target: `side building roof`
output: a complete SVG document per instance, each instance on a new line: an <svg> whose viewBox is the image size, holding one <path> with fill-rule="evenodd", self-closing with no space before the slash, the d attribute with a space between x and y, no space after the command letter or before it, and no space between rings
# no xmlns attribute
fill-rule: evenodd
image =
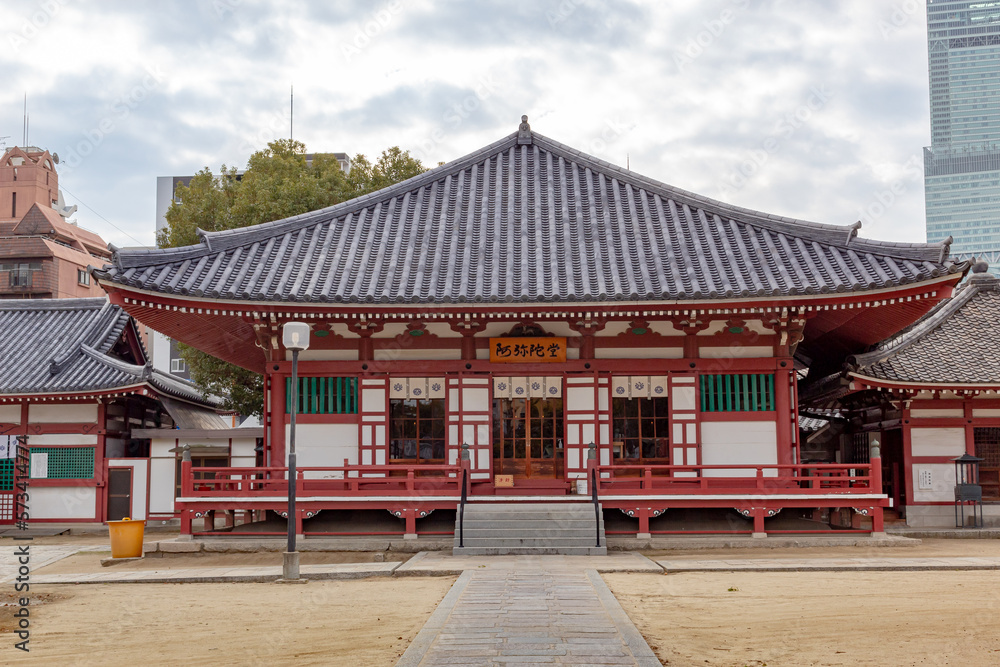
<svg viewBox="0 0 1000 667"><path fill-rule="evenodd" d="M856 292L906 285L965 271L969 264L949 258L949 241L936 244L887 243L857 237L860 224L837 226L786 218L729 205L652 180L588 155L531 131L525 120L517 132L460 159L374 193L332 207L257 226L218 232L202 232L200 245L171 249L115 249L113 263L95 274L104 282L170 295L237 301L398 304L606 302L762 298Z"/></svg>
<svg viewBox="0 0 1000 667"><path fill-rule="evenodd" d="M135 364L113 355L112 351L128 327L135 327L131 317L119 307L110 303L107 298L79 298L75 299L43 299L0 301L0 328L4 333L0 338L0 396L102 392L145 384L166 395L208 406L218 405L218 399L203 397L192 383L155 371L149 363ZM144 350L141 361L146 362Z"/></svg>
<svg viewBox="0 0 1000 667"><path fill-rule="evenodd" d="M873 351L851 357L848 362L853 374L891 383L950 384L979 384L1000 385L1000 357L995 352L1000 323L1000 280L986 272L985 262L974 266L974 273L952 299L943 302L922 319L896 337L886 341Z"/></svg>

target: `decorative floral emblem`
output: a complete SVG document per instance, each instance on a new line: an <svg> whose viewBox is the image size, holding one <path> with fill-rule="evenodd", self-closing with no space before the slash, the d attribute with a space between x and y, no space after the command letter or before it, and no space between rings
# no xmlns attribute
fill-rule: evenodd
<svg viewBox="0 0 1000 667"><path fill-rule="evenodd" d="M441 384L439 383L435 383L431 385L431 387L432 391L436 392L441 390Z"/></svg>
<svg viewBox="0 0 1000 667"><path fill-rule="evenodd" d="M644 385L645 386L643 382L636 382L635 385L636 390L640 391L644 389Z"/></svg>
<svg viewBox="0 0 1000 667"><path fill-rule="evenodd" d="M525 394L524 393L524 388L519 386L515 389L515 393L519 395Z"/></svg>
<svg viewBox="0 0 1000 667"><path fill-rule="evenodd" d="M422 390L419 388L413 388L411 393L415 396L419 396L422 394Z"/></svg>
<svg viewBox="0 0 1000 667"><path fill-rule="evenodd" d="M620 386L616 388L616 393L620 395L626 394L625 393L625 388Z"/></svg>
<svg viewBox="0 0 1000 667"><path fill-rule="evenodd" d="M664 390L665 389L661 386L656 386L653 391L657 394L662 394Z"/></svg>
<svg viewBox="0 0 1000 667"><path fill-rule="evenodd" d="M531 386L532 390L534 391L538 391L541 387L540 383L536 382L533 382Z"/></svg>
<svg viewBox="0 0 1000 667"><path fill-rule="evenodd" d="M558 393L558 388L554 386L548 388L548 390L550 394L554 395Z"/></svg>
<svg viewBox="0 0 1000 667"><path fill-rule="evenodd" d="M393 386L394 391L398 392L403 390L403 385L400 383L395 383Z"/></svg>
<svg viewBox="0 0 1000 667"><path fill-rule="evenodd" d="M497 387L498 391L502 391L500 392L506 391L508 385L504 382L498 382Z"/></svg>

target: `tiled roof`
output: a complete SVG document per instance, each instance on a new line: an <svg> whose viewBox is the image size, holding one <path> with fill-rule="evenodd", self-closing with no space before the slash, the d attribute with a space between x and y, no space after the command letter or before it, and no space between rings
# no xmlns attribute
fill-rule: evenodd
<svg viewBox="0 0 1000 667"><path fill-rule="evenodd" d="M0 367L0 395L9 395L112 390L123 387L147 384L168 395L205 404L215 404L215 400L206 401L191 383L164 374L147 365L132 364L108 354L130 323L130 316L105 298L85 298L81 299L39 299L0 301Z"/></svg>
<svg viewBox="0 0 1000 667"><path fill-rule="evenodd" d="M104 281L166 294L229 300L402 304L497 302L581 302L687 300L735 297L766 297L859 291L903 285L964 271L968 264L949 259L949 241L938 244L887 243L856 237L860 225L838 226L801 221L728 205L637 175L530 131L524 122L522 130L465 157L375 193L289 219L234 230L201 233L202 244L177 249L115 250L114 264L96 274Z"/></svg>
<svg viewBox="0 0 1000 667"><path fill-rule="evenodd" d="M1000 384L1000 355L996 355L996 343L1000 328L1000 281L988 273L976 272L951 300L944 302L907 330L870 352L852 357L849 362L855 373L887 381L954 384Z"/></svg>

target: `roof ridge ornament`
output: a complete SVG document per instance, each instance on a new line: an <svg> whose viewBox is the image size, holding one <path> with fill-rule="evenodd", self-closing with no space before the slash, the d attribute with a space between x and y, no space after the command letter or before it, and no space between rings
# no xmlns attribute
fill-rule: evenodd
<svg viewBox="0 0 1000 667"><path fill-rule="evenodd" d="M525 144L529 145L533 143L533 138L527 115L522 115L520 124L518 130L517 144L521 145Z"/></svg>
<svg viewBox="0 0 1000 667"><path fill-rule="evenodd" d="M858 236L859 231L862 227L862 222L859 220L854 223L848 227L848 236L845 245L849 245L852 239Z"/></svg>
<svg viewBox="0 0 1000 667"><path fill-rule="evenodd" d="M211 244L210 242L208 232L197 226L196 230L196 234L201 242L207 249L210 253L212 250Z"/></svg>

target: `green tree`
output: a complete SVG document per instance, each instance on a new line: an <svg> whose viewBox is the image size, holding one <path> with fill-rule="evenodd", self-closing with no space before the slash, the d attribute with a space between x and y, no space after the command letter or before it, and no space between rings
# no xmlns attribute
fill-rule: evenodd
<svg viewBox="0 0 1000 667"><path fill-rule="evenodd" d="M218 231L254 225L290 217L336 204L372 192L425 172L419 160L397 147L388 148L373 164L363 153L352 158L350 173L345 174L333 154L316 154L307 162L305 145L297 141L282 139L269 144L267 149L252 154L243 175L223 164L217 176L208 168L199 171L187 186L178 184L174 201L166 213L167 226L157 234L158 246L164 248L199 244L197 230ZM226 396L225 408L246 415L263 415L263 376L213 357L190 346L179 344L179 350L191 373L192 379L202 392Z"/></svg>

